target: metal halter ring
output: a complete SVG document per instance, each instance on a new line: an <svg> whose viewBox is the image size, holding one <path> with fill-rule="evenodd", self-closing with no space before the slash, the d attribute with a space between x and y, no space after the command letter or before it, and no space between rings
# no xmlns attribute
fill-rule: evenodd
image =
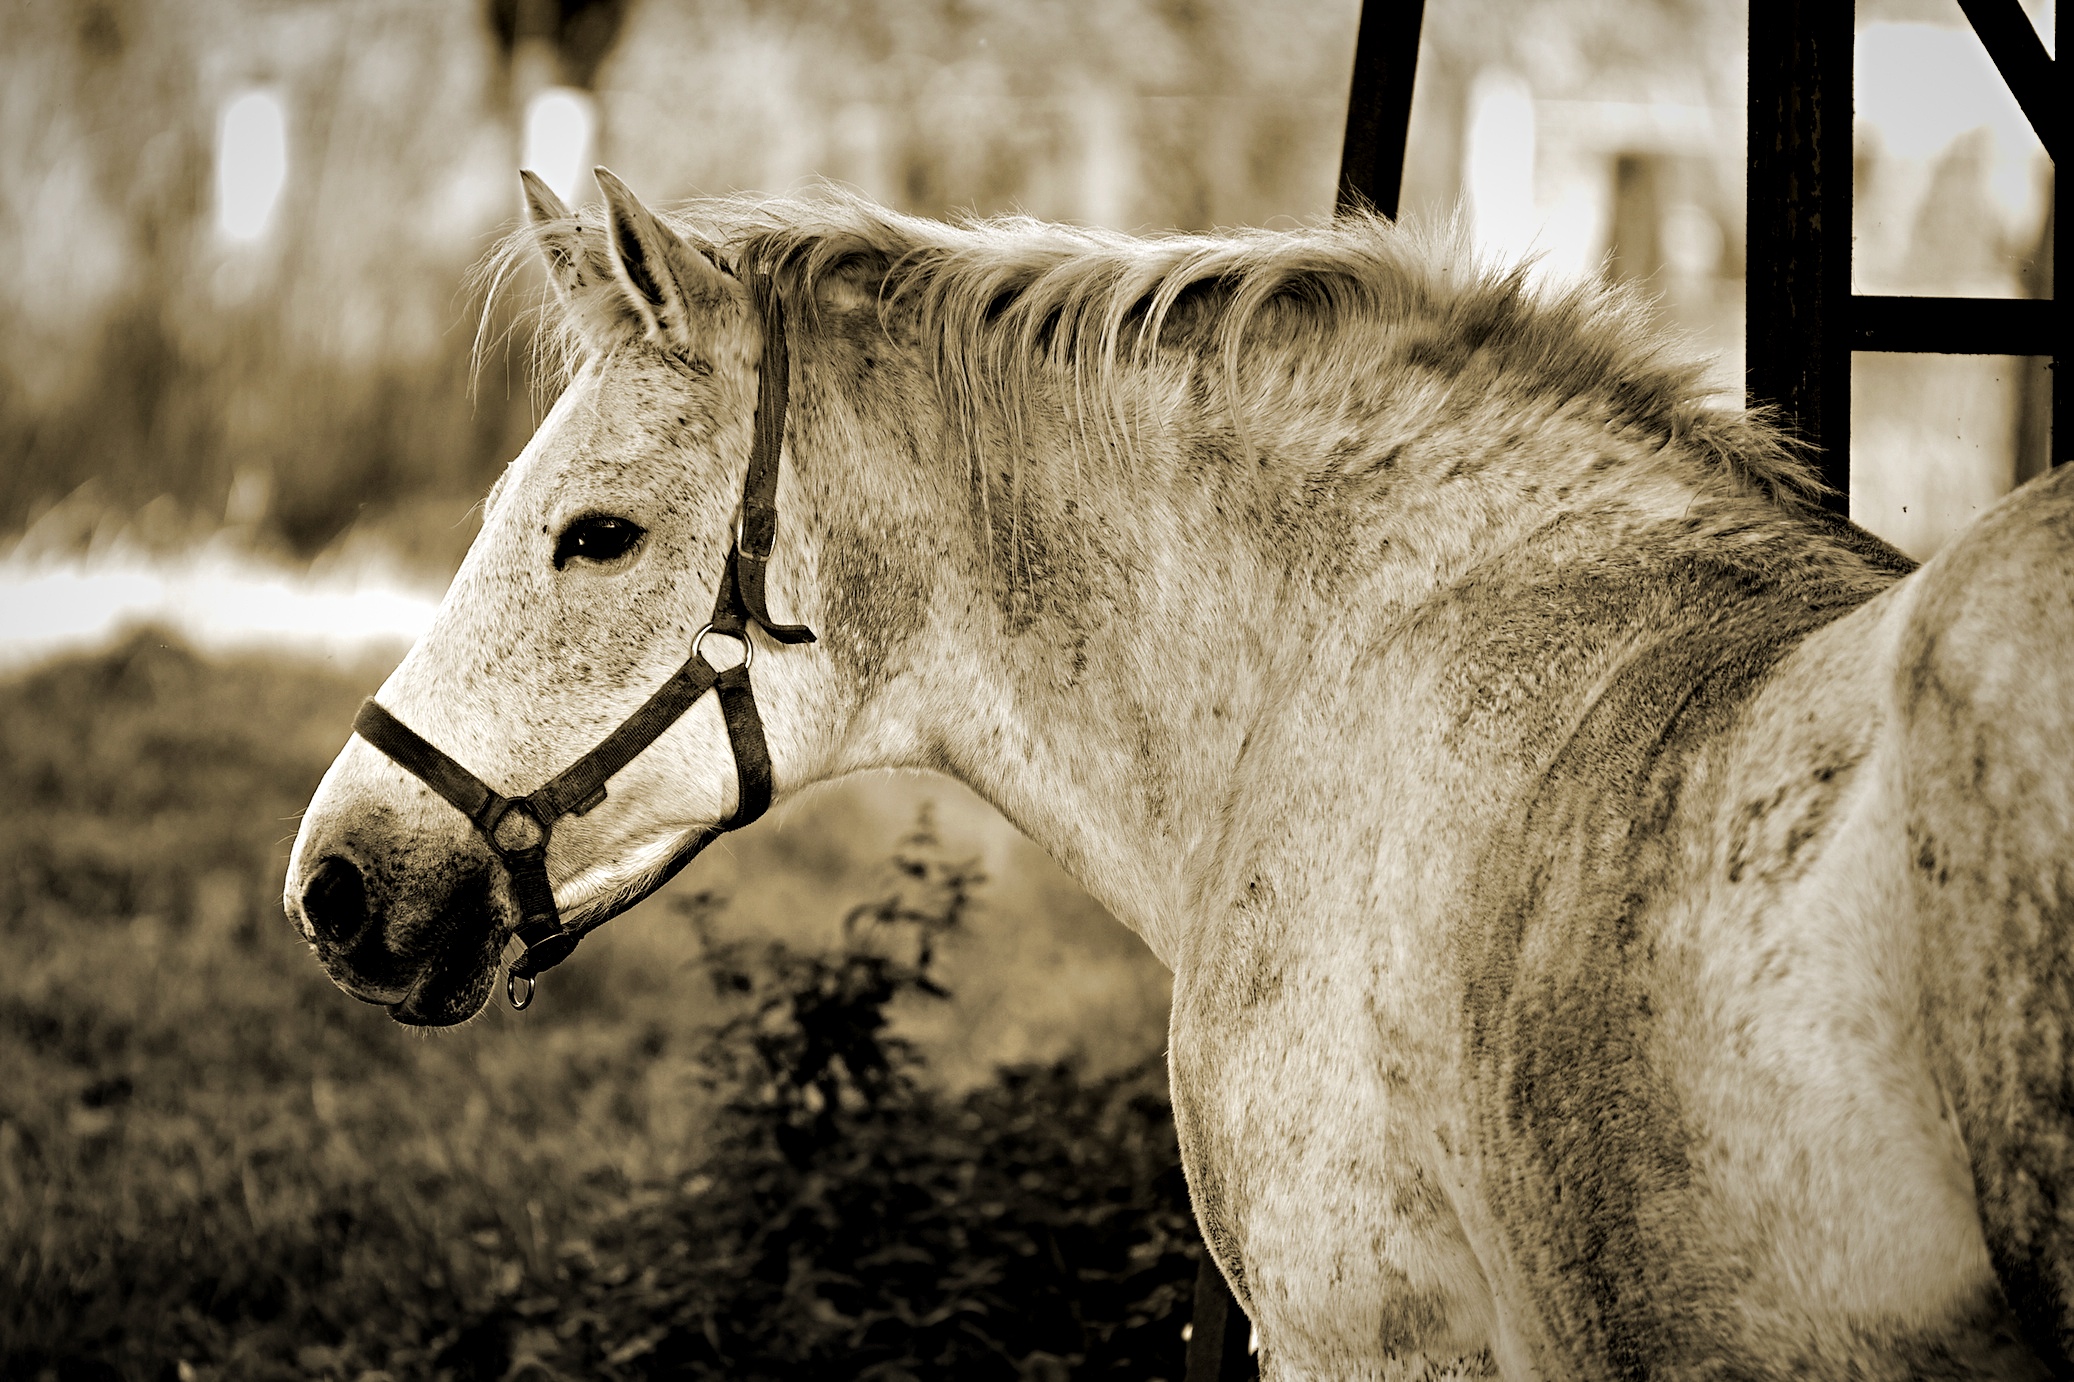
<svg viewBox="0 0 2074 1382"><path fill-rule="evenodd" d="M714 624L708 623L695 634L691 644L691 653L703 660L701 649L703 641L710 634L718 634L740 643L744 651L740 665L745 671L752 665L755 650L754 645L746 630L738 633L717 629Z"/></svg>
<svg viewBox="0 0 2074 1382"><path fill-rule="evenodd" d="M530 975L521 975L507 970L507 999L514 1010L522 1011L528 1007L532 999L535 987L534 977Z"/></svg>

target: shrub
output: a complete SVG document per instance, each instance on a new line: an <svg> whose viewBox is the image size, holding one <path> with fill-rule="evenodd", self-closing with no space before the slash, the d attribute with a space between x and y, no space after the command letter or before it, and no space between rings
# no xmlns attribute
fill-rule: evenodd
<svg viewBox="0 0 2074 1382"><path fill-rule="evenodd" d="M1181 1373L1181 1336L1199 1248L1185 1198L1162 1072L1155 1064L1092 1080L1071 1063L1004 1069L995 1081L954 1100L931 1088L916 1052L888 1032L888 1008L905 999L946 997L930 974L937 938L961 925L980 879L970 865L946 860L925 820L892 861L902 885L888 897L850 911L838 951L806 955L774 943L752 962L742 946L706 942L704 961L717 990L741 1000L741 1011L715 1029L702 1054L716 1097L710 1157L695 1177L613 1225L617 1256L649 1264L633 1299L611 1278L573 1278L575 1320L625 1320L625 1334L590 1328L599 1362L632 1364L636 1375L749 1378L1008 1378L1045 1374L1143 1379Z"/></svg>

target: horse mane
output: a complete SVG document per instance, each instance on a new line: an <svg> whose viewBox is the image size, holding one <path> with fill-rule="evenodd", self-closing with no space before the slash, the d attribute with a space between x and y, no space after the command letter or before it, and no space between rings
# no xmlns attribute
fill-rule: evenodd
<svg viewBox="0 0 2074 1382"><path fill-rule="evenodd" d="M808 197L736 196L696 199L664 213L664 220L719 261L763 266L795 309L811 313L823 281L862 268L876 280L882 304L911 303L941 392L971 437L985 414L1015 422L1024 397L1063 386L1085 429L1112 443L1131 428L1133 374L1178 334L1214 361L1236 418L1243 362L1266 338L1323 340L1357 322L1394 327L1385 356L1340 354L1348 392L1381 370L1423 368L1553 410L1583 401L1617 431L1657 436L1729 478L1735 489L1798 507L1825 492L1799 445L1761 410L1728 410L1709 401L1698 362L1674 357L1640 295L1593 281L1539 288L1521 266L1500 269L1477 260L1457 226L1424 233L1363 212L1291 228L1142 236L1015 215L942 222L899 214L847 189L827 185ZM550 379L574 369L598 324L543 307L535 357ZM522 227L493 250L478 275L491 300L534 251L534 232ZM601 212L587 207L573 217L596 255L604 254ZM490 339L487 306L477 351Z"/></svg>

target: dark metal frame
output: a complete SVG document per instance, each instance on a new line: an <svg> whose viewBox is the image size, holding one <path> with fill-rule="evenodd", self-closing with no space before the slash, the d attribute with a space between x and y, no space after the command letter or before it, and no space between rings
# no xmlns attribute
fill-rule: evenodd
<svg viewBox="0 0 2074 1382"><path fill-rule="evenodd" d="M1851 280L1854 14L1853 0L1750 0L1749 41L1746 315L1746 384L1750 403L1768 405L1815 447L1836 508L1847 511L1850 486L1850 374L1852 351L2046 356L2052 358L2052 464L2069 459L2066 373L2059 367L2068 325L2057 299L1991 299L1855 295ZM2055 66L2017 0L1956 0L2056 165L2066 104L2051 97ZM2051 250L2055 277L2064 239L2065 183L2055 168Z"/></svg>
<svg viewBox="0 0 2074 1382"><path fill-rule="evenodd" d="M1747 180L1746 377L1751 404L1769 404L1818 451L1836 508L1847 511L1849 491L1849 385L1852 351L2049 356L2052 360L2052 464L2067 462L2074 428L2066 426L2067 378L2060 366L2068 322L2056 299L1981 299L1854 295L1851 280L1854 0L1750 0ZM1398 213L1424 0L1365 0L1357 40L1336 200L1338 213L1368 208L1393 218ZM2017 0L1956 0L2056 165L2066 104L2051 98L2056 68ZM1207 1252L1198 1269L1186 1382L1243 1382L1258 1375L1246 1345L1250 1324ZM2055 167L2052 246L2055 295L2065 227L2065 183Z"/></svg>
<svg viewBox="0 0 2074 1382"><path fill-rule="evenodd" d="M1398 213L1425 0L1366 0L1358 31L1336 199L1338 213L1366 207L1393 219Z"/></svg>

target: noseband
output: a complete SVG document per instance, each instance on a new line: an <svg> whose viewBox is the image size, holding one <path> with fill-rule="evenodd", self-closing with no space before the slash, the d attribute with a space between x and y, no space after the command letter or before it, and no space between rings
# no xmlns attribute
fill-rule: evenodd
<svg viewBox="0 0 2074 1382"><path fill-rule="evenodd" d="M730 545L711 618L693 638L687 660L640 708L583 757L525 797L504 797L369 697L353 722L355 731L459 810L504 864L522 917L513 934L525 948L507 972L507 997L516 1010L529 1006L537 974L567 959L583 936L661 887L718 835L751 823L767 810L772 796L772 767L748 672L754 657L751 624L780 644L814 642L808 627L774 622L766 605L765 580L776 532L776 493L787 407L788 355L780 300L767 273L751 272L745 281L764 331L752 444L735 541ZM564 816L585 814L606 798L606 784L710 690L716 693L737 771L737 803L729 818L697 834L644 886L577 927L563 925L545 863L553 826ZM742 644L742 661L724 669L714 667L702 653L707 638L717 633Z"/></svg>

